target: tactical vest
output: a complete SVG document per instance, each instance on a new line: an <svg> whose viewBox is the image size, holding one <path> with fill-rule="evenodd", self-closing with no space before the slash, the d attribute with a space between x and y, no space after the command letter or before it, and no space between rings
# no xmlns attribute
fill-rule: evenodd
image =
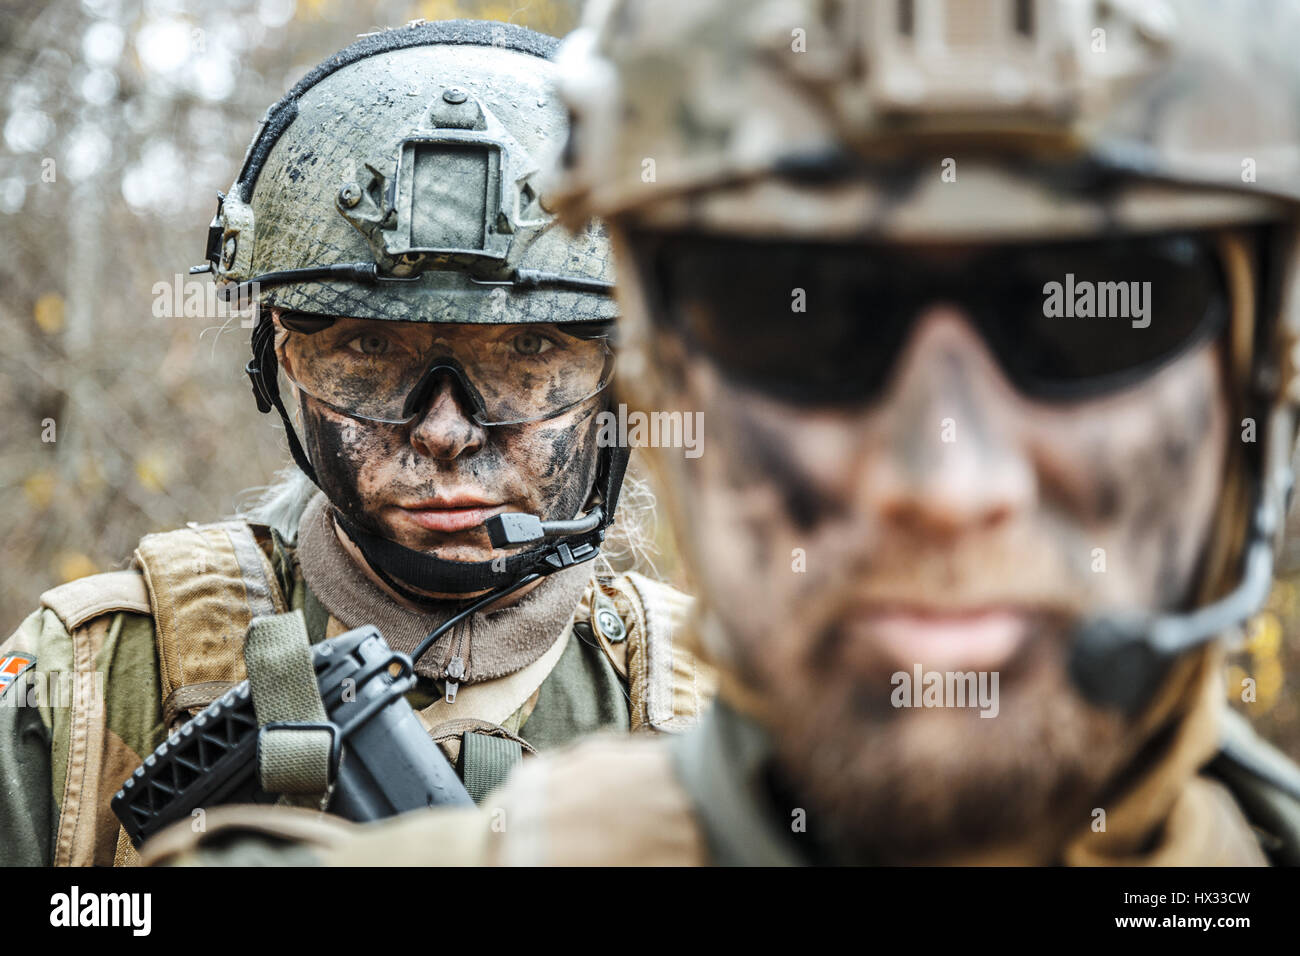
<svg viewBox="0 0 1300 956"><path fill-rule="evenodd" d="M165 732L172 731L246 677L242 642L253 617L287 612L291 599L271 560L275 544L269 527L231 520L148 535L140 541L130 570L91 576L53 589L42 595L42 603L56 614L71 636L78 670L93 671L99 643L112 615L120 611L152 615L161 682L159 691ZM454 706L440 700L416 712L423 724L452 760L482 788L494 785L510 766L509 754L532 753L532 747L502 723L521 726L540 686L552 672L573 631L589 643L596 642L627 687L631 731L679 731L694 723L712 691L712 678L672 636L689 612L690 599L668 586L631 572L619 575L594 575L564 632L538 660L509 676L461 688ZM105 855L105 841L115 834L114 865L135 865L139 857L107 806L123 779L107 779L102 767L106 730L103 717L88 701L75 700L54 856L55 865L89 865ZM331 616L326 638L346 629Z"/></svg>

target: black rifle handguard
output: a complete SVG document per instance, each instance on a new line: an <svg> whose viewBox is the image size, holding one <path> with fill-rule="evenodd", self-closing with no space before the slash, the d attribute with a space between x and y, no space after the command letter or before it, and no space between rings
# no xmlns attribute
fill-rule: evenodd
<svg viewBox="0 0 1300 956"><path fill-rule="evenodd" d="M392 651L376 627L366 625L312 646L313 662L323 702L339 748L337 770L327 810L354 821L376 820L416 809L440 805L473 806L472 800L439 746L433 742L403 695L416 683L410 658ZM115 795L110 804L135 847L154 833L202 808L233 803L274 803L279 797L260 789L256 764L259 729L247 680L208 706L156 748Z"/></svg>

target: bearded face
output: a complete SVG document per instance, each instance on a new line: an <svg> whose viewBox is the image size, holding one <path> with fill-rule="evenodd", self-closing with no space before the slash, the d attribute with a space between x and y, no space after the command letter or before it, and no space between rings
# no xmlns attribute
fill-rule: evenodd
<svg viewBox="0 0 1300 956"><path fill-rule="evenodd" d="M971 314L959 305L937 302L916 311L880 390L870 401L820 405L775 398L760 380L736 381L717 350L673 328L657 328L651 354L662 388L655 402L703 412L709 452L695 460L667 455L687 548L708 612L724 636L726 664L763 700L778 754L782 789L808 806L809 822L851 858L879 862L920 862L1086 828L1100 788L1138 746L1127 718L1089 705L1071 686L1065 668L1072 630L1084 616L1108 611L1171 610L1187 606L1215 513L1229 439L1228 405L1217 342L1204 340L1126 387L1066 402L1033 400L1013 385ZM991 706L922 705L918 675L968 673L996 694ZM792 322L790 352L796 355L799 322Z"/></svg>

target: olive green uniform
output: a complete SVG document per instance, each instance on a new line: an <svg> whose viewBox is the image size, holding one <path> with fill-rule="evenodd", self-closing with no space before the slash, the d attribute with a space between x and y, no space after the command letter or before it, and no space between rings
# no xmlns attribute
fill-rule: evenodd
<svg viewBox="0 0 1300 956"><path fill-rule="evenodd" d="M165 701L162 651L152 601L139 570L96 575L46 592L38 608L0 648L0 658L17 653L35 658L35 664L6 688L0 699L0 827L7 836L0 862L9 865L68 863L112 864L118 856L119 828L107 804L122 782L174 727L223 692L230 682L197 681ZM595 730L673 729L692 723L706 685L698 680L691 657L679 647L656 647L641 606L633 607L626 597L639 587L672 616L684 613L689 603L674 590L637 576L594 576L563 635L557 661L522 706L497 724L475 712L472 684L462 688L454 719L428 729L454 760L468 720L474 731L518 740L525 753L558 747ZM288 609L302 609L312 643L345 630L308 589L292 548L270 530L254 526L279 592L286 596ZM591 622L597 591L611 600L626 628L622 641L612 642ZM439 682L422 678L407 698L418 711L428 708L443 696ZM669 710L652 717L653 701L645 688L663 677L671 682ZM80 821L63 821L62 811L75 803Z"/></svg>

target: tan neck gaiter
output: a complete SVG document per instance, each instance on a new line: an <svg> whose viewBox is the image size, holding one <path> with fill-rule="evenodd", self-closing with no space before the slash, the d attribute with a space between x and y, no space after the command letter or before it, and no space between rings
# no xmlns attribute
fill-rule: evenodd
<svg viewBox="0 0 1300 956"><path fill-rule="evenodd" d="M460 683L470 684L505 676L532 663L548 650L569 622L591 578L591 566L579 565L550 575L510 607L475 614L443 635L416 665L417 674L441 680L454 653L463 659L467 673ZM424 637L454 614L464 603L457 601L431 601L420 611L397 602L369 578L337 539L330 504L323 493L316 493L299 522L297 556L306 584L328 612L349 629L369 624L377 626L393 649L410 655Z"/></svg>

